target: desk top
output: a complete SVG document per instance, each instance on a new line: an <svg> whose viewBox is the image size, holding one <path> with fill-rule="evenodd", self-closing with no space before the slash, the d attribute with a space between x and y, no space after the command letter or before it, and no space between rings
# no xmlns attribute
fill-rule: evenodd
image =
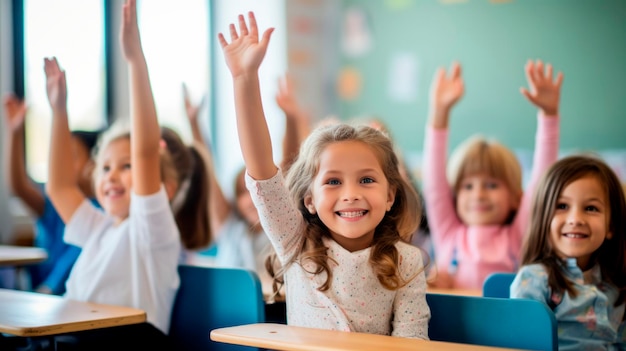
<svg viewBox="0 0 626 351"><path fill-rule="evenodd" d="M146 322L146 312L133 308L76 301L54 295L49 295L10 289L0 289L0 332L20 336L41 336L132 324Z"/></svg>
<svg viewBox="0 0 626 351"><path fill-rule="evenodd" d="M279 324L259 323L253 324L222 328L212 330L210 334L210 340L234 344L265 348L274 350L295 351L337 351L342 350L377 351L390 349L412 351L432 350L449 351L502 351L514 349L491 347L463 344L422 340L352 332L346 332L298 327Z"/></svg>
<svg viewBox="0 0 626 351"><path fill-rule="evenodd" d="M41 248L21 246L0 245L0 266L15 266L39 263L47 259L47 252Z"/></svg>
<svg viewBox="0 0 626 351"><path fill-rule="evenodd" d="M476 296L480 297L483 296L482 290L480 289L445 289L439 288L427 287L426 293L441 294L459 295L468 296Z"/></svg>

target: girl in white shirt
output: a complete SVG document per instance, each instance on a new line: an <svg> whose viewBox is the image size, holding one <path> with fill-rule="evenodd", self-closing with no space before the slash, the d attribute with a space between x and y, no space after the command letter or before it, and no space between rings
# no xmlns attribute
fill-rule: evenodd
<svg viewBox="0 0 626 351"><path fill-rule="evenodd" d="M260 41L255 16L249 12L249 29L243 16L239 15L239 34L234 24L230 25L230 44L220 32L218 37L233 78L239 139L247 171L246 180L265 231L273 245L282 267L274 277L279 283L284 275L288 324L302 326L426 339L430 312L425 300L426 284L420 249L407 243L417 227L420 216L419 200L415 191L399 173L398 161L391 142L382 132L367 126L353 127L343 124L332 125L314 130L304 143L296 159L287 172L286 181L273 160L271 142L261 102L258 69L264 57L273 29L266 30Z"/></svg>

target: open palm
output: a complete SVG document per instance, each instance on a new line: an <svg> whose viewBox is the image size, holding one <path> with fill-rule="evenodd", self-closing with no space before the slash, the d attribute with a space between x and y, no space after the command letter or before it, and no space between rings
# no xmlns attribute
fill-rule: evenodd
<svg viewBox="0 0 626 351"><path fill-rule="evenodd" d="M53 110L63 109L66 108L67 98L67 93L65 73L60 67L56 58L44 58L44 69L46 77L46 85L48 98L50 105Z"/></svg>
<svg viewBox="0 0 626 351"><path fill-rule="evenodd" d="M537 62L529 61L525 68L527 81L529 86L529 90L521 87L520 92L532 103L548 115L554 115L558 114L560 95L560 90L563 78L563 74L560 71L554 79L553 76L553 69L551 64L547 64L544 71L544 65L542 61L538 60Z"/></svg>
<svg viewBox="0 0 626 351"><path fill-rule="evenodd" d="M226 62L230 70L233 77L244 75L248 72L255 72L260 65L265 55L269 41L273 28L266 29L260 42L259 39L257 24L253 13L250 11L248 16L249 20L250 28L247 26L243 15L238 15L239 27L239 32L238 34L234 24L229 24L231 43L227 42L222 33L218 33L218 39L223 50Z"/></svg>
<svg viewBox="0 0 626 351"><path fill-rule="evenodd" d="M19 129L23 124L25 119L26 111L26 106L25 102L13 94L9 94L4 98L3 103L5 111L5 116L7 125L11 131L15 131Z"/></svg>
<svg viewBox="0 0 626 351"><path fill-rule="evenodd" d="M461 68L458 63L454 63L450 70L450 72L446 77L446 73L444 69L439 69L436 73L431 88L431 103L437 108L448 110L464 95L464 82L461 73Z"/></svg>

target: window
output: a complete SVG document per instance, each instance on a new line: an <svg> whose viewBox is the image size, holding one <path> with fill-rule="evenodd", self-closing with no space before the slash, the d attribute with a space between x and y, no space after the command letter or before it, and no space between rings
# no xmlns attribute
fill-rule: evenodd
<svg viewBox="0 0 626 351"><path fill-rule="evenodd" d="M207 122L209 84L210 80L209 35L209 6L207 0L188 0L177 2L169 0L151 0L138 2L138 18L141 34L142 43L148 66L159 122L177 131L186 142L191 142L191 133L185 112L182 90L183 82L187 85L193 103L199 103L203 96L207 96L203 110L200 115L201 123Z"/></svg>
<svg viewBox="0 0 626 351"><path fill-rule="evenodd" d="M26 156L28 172L34 180L42 183L47 181L47 166L51 121L51 111L47 99L43 66L44 57L56 56L61 66L66 72L68 92L68 108L70 128L74 130L97 130L106 126L106 74L104 16L104 1L46 0L23 0L24 18L24 96L29 108L26 123Z"/></svg>

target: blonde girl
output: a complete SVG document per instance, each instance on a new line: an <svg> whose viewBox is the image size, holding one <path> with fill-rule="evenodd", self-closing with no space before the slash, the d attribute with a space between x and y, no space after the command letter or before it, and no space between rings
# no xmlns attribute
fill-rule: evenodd
<svg viewBox="0 0 626 351"><path fill-rule="evenodd" d="M266 51L273 29L265 30L260 41L255 16L250 11L248 15L249 27L243 16L239 15L239 33L234 24L230 25L230 44L220 32L218 37L233 78L239 138L246 167L246 184L259 212L261 223L273 246L283 268L287 308L287 320L290 325L428 339L427 329L430 313L425 300L426 285L420 249L405 242L417 227L420 216L419 201L416 193L399 173L398 161L389 138L379 131L367 126L356 127L340 124L317 129L306 139L297 158L290 168L285 180L272 158L271 142L261 102L258 71Z"/></svg>
<svg viewBox="0 0 626 351"><path fill-rule="evenodd" d="M532 176L525 192L522 187L522 171L515 154L500 143L481 137L472 137L458 147L452 155L446 169L449 115L452 108L464 95L464 84L459 63L455 63L447 75L444 69L438 69L433 80L430 95L430 115L425 135L423 170L423 187L426 210L434 248L436 275L432 285L442 288L480 289L486 277L493 272L515 272L518 265L523 236L527 226L530 196L538 178L558 158L559 124L559 104L562 73L553 78L552 65L529 61L525 68L529 89L522 88L521 92L539 111Z"/></svg>

